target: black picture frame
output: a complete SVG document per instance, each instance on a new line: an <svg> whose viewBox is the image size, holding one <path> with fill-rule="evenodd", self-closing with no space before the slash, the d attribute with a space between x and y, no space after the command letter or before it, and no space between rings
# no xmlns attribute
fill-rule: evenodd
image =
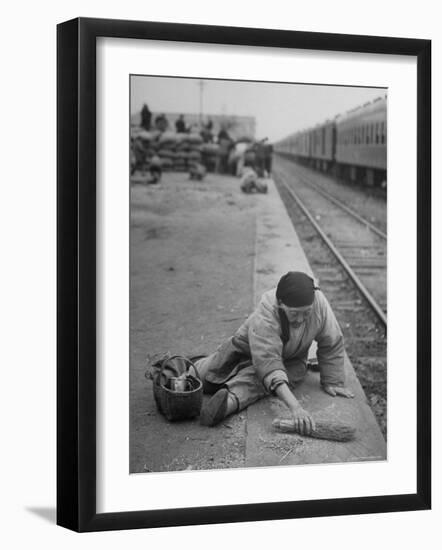
<svg viewBox="0 0 442 550"><path fill-rule="evenodd" d="M57 296L58 335L57 368L57 524L78 532L281 519L430 509L431 503L431 284L431 41L403 38L364 36L152 22L80 18L62 23L57 27L57 140L57 179L58 183L57 216L58 231ZM96 252L96 41L98 37L142 39L348 52L404 55L417 57L417 218L417 450L416 493L367 497L234 505L108 513L96 513Z"/></svg>

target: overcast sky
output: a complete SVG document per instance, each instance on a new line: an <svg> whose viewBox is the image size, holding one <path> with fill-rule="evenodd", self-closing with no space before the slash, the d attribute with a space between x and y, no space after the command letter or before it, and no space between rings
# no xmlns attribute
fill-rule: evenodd
<svg viewBox="0 0 442 550"><path fill-rule="evenodd" d="M217 114L254 116L256 121L256 138L268 137L271 141L275 141L297 131L324 121L364 103L386 94L386 90L378 88L345 87L333 86L214 80L203 80L203 114ZM166 112L200 113L200 79L134 76L131 83L131 113L139 112L144 102L152 112Z"/></svg>

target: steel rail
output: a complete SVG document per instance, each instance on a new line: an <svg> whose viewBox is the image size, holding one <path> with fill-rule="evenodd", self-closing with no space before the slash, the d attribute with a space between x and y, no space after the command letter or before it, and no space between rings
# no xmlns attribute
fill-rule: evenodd
<svg viewBox="0 0 442 550"><path fill-rule="evenodd" d="M306 178L305 175L301 174L295 168L294 170L296 175L305 185L310 186L341 209L345 211L382 238L386 240L387 239L387 235L375 226L352 209L334 197L314 183Z"/></svg>
<svg viewBox="0 0 442 550"><path fill-rule="evenodd" d="M366 300L386 329L387 327L387 316L379 305L363 284L359 278L332 242L323 231L306 207L295 193L284 180L284 176L280 176L280 181L281 183L309 220L321 238L325 243L342 266Z"/></svg>

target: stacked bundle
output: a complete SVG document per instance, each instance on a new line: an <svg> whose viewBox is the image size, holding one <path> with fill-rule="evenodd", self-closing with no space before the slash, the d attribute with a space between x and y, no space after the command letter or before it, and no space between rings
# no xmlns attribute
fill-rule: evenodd
<svg viewBox="0 0 442 550"><path fill-rule="evenodd" d="M138 128L132 128L131 133L132 139L132 148L134 151L136 142L141 143L146 153L146 165L154 155L158 155L161 160L163 170L186 171L196 163L200 163L205 164L207 168L216 166L217 146L212 144L204 144L201 135L194 133L190 133L160 132L156 130L148 132ZM208 164L204 163L206 159Z"/></svg>
<svg viewBox="0 0 442 550"><path fill-rule="evenodd" d="M201 145L200 149L201 153L201 160L202 164L206 167L208 171L215 171L217 167L219 155L219 148L218 144L210 143L206 143Z"/></svg>
<svg viewBox="0 0 442 550"><path fill-rule="evenodd" d="M201 162L201 154L200 149L202 142L202 137L198 134L177 133L179 134L175 134L176 140L174 162L173 168L177 171L186 171L196 162Z"/></svg>

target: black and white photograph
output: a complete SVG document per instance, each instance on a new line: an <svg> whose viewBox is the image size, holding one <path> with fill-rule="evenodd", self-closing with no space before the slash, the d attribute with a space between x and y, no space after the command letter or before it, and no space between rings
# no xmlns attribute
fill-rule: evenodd
<svg viewBox="0 0 442 550"><path fill-rule="evenodd" d="M233 1L104 2L27 2L5 4L3 73L8 84L3 86L2 307L4 314L2 350L2 547L25 550L43 540L45 550L147 547L155 549L223 550L245 544L256 550L282 545L313 550L433 549L440 538L442 434L438 424L442 411L439 335L442 331L441 245L442 163L441 149L442 41L438 4L433 0L397 5L378 0L359 6L349 0L310 3Z"/></svg>
<svg viewBox="0 0 442 550"><path fill-rule="evenodd" d="M131 74L128 140L130 156L127 185L130 196L130 400L130 474L351 463L362 463L388 460L387 381L387 198L388 88L296 83L211 79Z"/></svg>

